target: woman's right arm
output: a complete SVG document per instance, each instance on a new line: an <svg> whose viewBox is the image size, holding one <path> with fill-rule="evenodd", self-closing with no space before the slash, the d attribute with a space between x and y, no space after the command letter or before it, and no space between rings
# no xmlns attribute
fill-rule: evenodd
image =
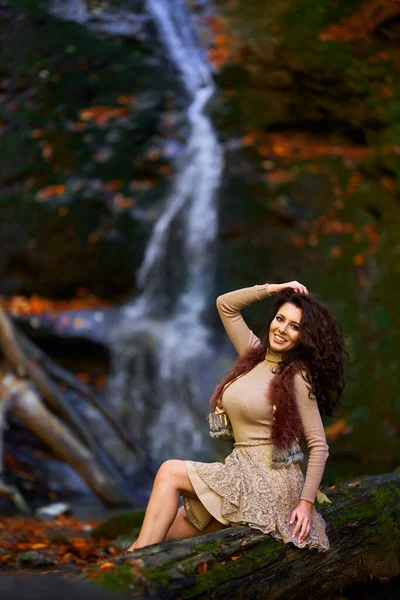
<svg viewBox="0 0 400 600"><path fill-rule="evenodd" d="M269 284L265 284L252 286L229 292L218 297L216 303L218 311L225 329L228 335L239 355L243 354L249 347L256 345L259 339L247 325L242 316L240 311L246 306L252 303L263 299L271 295L274 291L274 284Z"/></svg>

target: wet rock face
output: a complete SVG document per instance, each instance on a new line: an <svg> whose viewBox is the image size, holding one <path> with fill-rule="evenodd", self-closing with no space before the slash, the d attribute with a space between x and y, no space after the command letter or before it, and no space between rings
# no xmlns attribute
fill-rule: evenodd
<svg viewBox="0 0 400 600"><path fill-rule="evenodd" d="M141 261L148 233L159 212L172 171L171 161L179 154L186 127L184 111L186 100L175 71L167 59L152 22L142 3L111 2L101 9L87 3L89 12L80 14L79 3L56 2L34 5L18 1L0 6L1 36L1 132L3 156L0 172L1 189L0 262L0 294L39 293L44 296L71 296L80 285L94 293L106 297L118 297L132 291L135 285L135 271ZM77 8L67 11L70 4Z"/></svg>

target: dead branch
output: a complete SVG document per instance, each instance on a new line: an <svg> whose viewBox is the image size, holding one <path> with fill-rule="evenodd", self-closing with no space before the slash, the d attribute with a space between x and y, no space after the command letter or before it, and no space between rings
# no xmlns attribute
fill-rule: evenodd
<svg viewBox="0 0 400 600"><path fill-rule="evenodd" d="M16 340L11 322L4 311L0 306L0 348L2 352L19 377L25 377L25 360L22 352Z"/></svg>
<svg viewBox="0 0 400 600"><path fill-rule="evenodd" d="M33 386L23 380L19 379L10 371L5 376L0 393L7 394L9 408L24 424L30 430L50 447L56 455L70 464L108 506L119 506L129 504L129 499L117 488L115 480L99 461L96 455L83 445L73 433L54 415L46 408Z"/></svg>

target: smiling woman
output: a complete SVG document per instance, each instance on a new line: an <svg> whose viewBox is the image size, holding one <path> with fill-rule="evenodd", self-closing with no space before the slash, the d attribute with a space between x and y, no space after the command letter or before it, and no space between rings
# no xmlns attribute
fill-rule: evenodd
<svg viewBox="0 0 400 600"><path fill-rule="evenodd" d="M269 344L271 349L279 351L283 350L286 351L297 346L299 335L299 326L303 310L288 302L282 306L272 322L270 328Z"/></svg>
<svg viewBox="0 0 400 600"><path fill-rule="evenodd" d="M229 373L218 385L210 401L211 416L224 416L224 424L230 423L230 428L212 430L213 435L231 432L235 446L224 462L207 463L175 460L166 461L158 471L140 535L131 550L167 539L181 539L227 527L246 524L267 534L284 543L291 542L299 548L312 548L326 552L330 547L323 518L315 509L314 502L329 452L320 414L332 414L343 390L344 335L341 328L324 304L301 283L294 281L284 284L263 284L227 293L217 298L217 307L225 329L240 356ZM246 305L276 294L267 325L260 339L249 329L240 312ZM305 478L300 466L303 456L300 446L305 441L310 451ZM179 494L183 497L183 507L178 509ZM218 423L218 419L210 419L210 425Z"/></svg>

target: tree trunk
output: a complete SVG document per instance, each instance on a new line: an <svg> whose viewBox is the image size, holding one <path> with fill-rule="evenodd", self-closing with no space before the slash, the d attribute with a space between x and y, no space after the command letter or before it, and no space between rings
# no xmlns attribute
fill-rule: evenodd
<svg viewBox="0 0 400 600"><path fill-rule="evenodd" d="M291 600L308 598L327 599L347 585L366 581L373 577L383 581L400 573L400 471L383 475L363 477L355 481L338 485L323 491L329 495L332 504L316 505L327 522L327 534L332 548L325 552L297 548L290 543L278 542L271 537L249 527L233 527L211 534L176 542L168 542L139 550L115 559L116 566L112 571L112 581L125 582L133 597L165 599L201 598ZM99 564L97 568L100 580L106 584L111 578Z"/></svg>

